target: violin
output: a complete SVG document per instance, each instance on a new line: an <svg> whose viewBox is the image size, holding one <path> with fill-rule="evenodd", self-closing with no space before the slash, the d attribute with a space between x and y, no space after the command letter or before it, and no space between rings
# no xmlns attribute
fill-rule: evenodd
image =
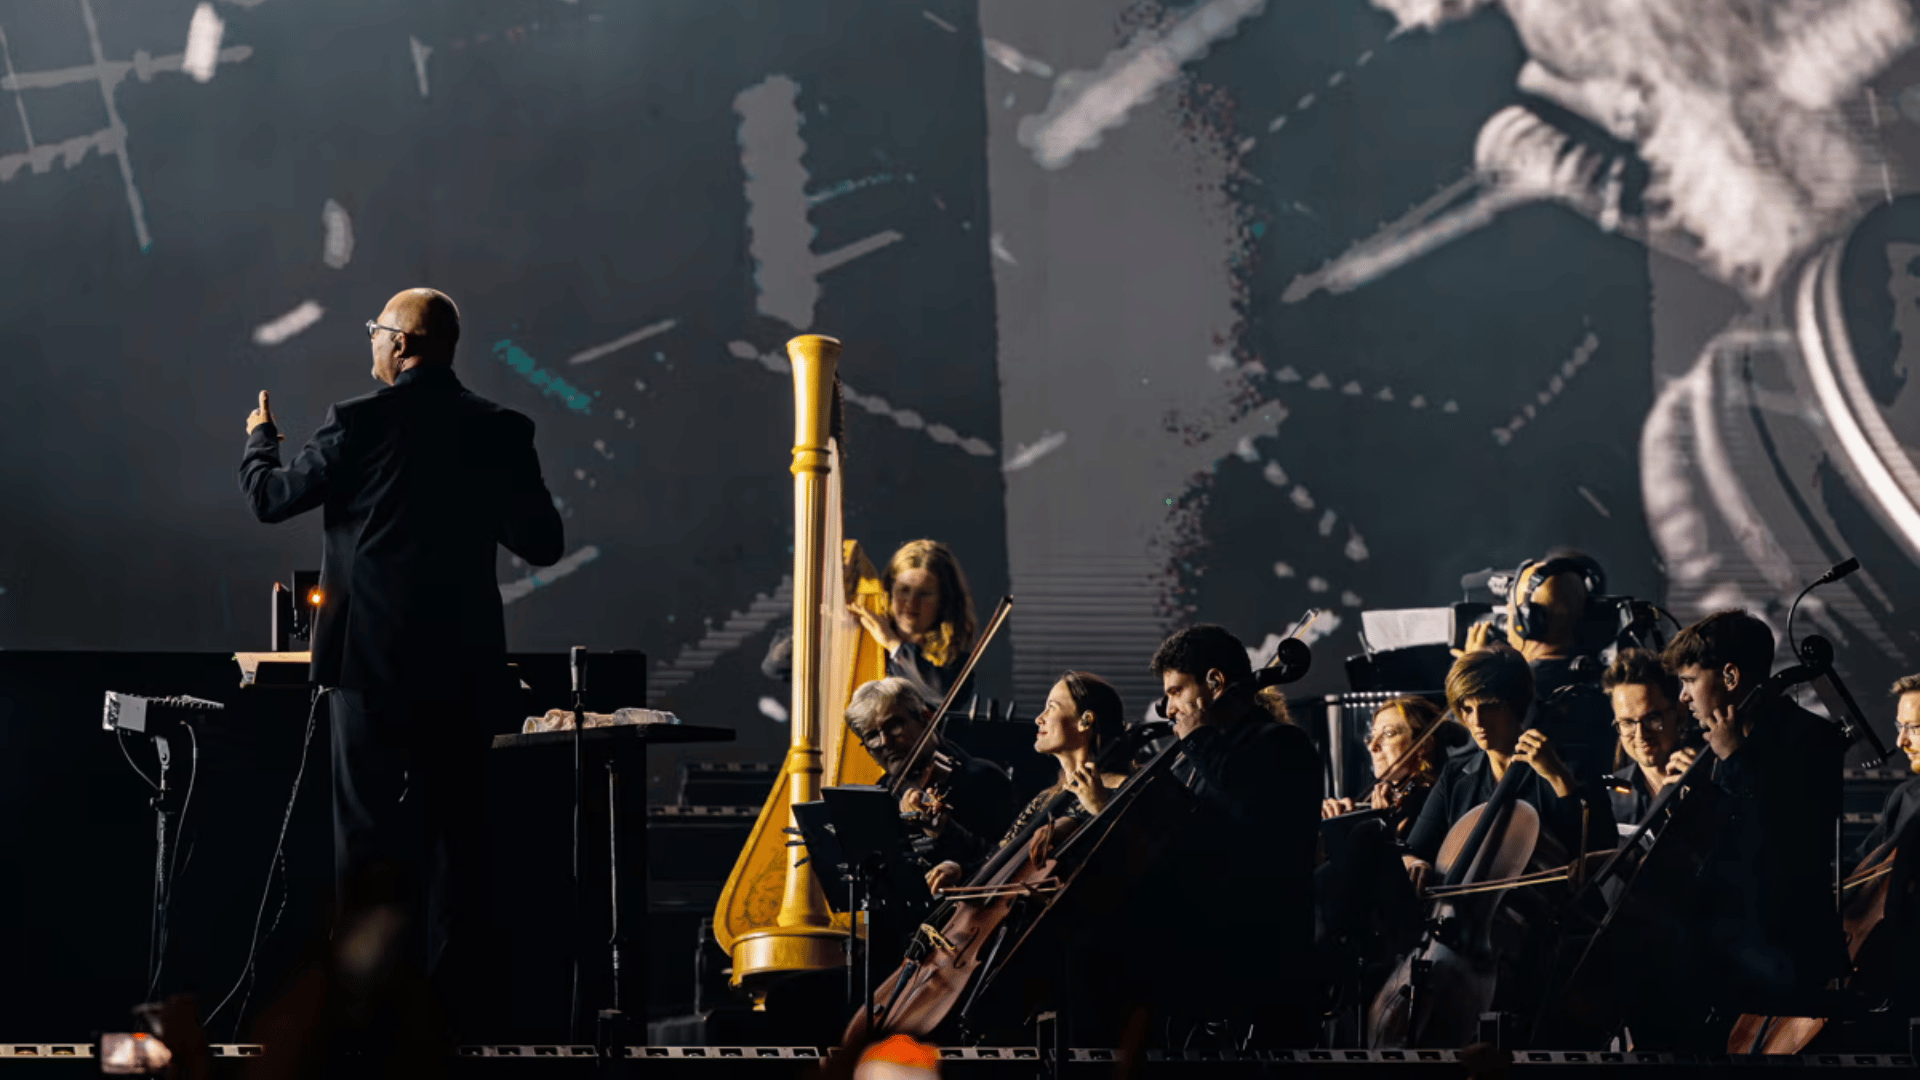
<svg viewBox="0 0 1920 1080"><path fill-rule="evenodd" d="M910 790L918 792L917 809L906 809L903 801L903 820L932 832L938 831L943 821L953 779L961 765L956 759L938 748L940 730L962 687L966 684L981 656L1008 617L1013 603L1011 595L1002 597L988 623L909 756L910 763L890 785L890 794L902 801Z"/></svg>

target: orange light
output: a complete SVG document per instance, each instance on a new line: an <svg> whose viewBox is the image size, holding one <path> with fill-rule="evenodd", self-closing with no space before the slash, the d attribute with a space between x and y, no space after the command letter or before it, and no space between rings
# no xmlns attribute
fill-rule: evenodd
<svg viewBox="0 0 1920 1080"><path fill-rule="evenodd" d="M322 605L324 598L323 590L319 588L315 588L309 591L307 598L310 606L317 608Z"/></svg>

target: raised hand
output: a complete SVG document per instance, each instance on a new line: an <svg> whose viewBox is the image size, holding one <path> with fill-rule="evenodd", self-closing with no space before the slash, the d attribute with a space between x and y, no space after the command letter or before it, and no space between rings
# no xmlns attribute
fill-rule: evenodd
<svg viewBox="0 0 1920 1080"><path fill-rule="evenodd" d="M246 432L250 434L261 425L275 422L270 408L269 395L267 391L263 390L259 394L258 405L248 416L246 422ZM284 441L284 434L279 437Z"/></svg>
<svg viewBox="0 0 1920 1080"><path fill-rule="evenodd" d="M1550 784L1558 796L1567 797L1578 786L1570 771L1555 751L1548 736L1538 728L1527 730L1520 736L1512 760L1528 762L1540 776Z"/></svg>
<svg viewBox="0 0 1920 1080"><path fill-rule="evenodd" d="M857 603L849 605L849 611L858 618L866 632L885 650L890 653L901 645L902 639L893 627L891 619L876 615L865 607Z"/></svg>

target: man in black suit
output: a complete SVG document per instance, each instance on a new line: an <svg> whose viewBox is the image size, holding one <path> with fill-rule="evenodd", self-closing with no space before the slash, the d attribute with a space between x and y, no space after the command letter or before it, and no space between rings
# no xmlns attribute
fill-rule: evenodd
<svg viewBox="0 0 1920 1080"><path fill-rule="evenodd" d="M395 296L368 327L378 391L330 407L325 421L289 467L281 467L278 431L265 390L247 422L248 443L238 476L257 519L272 524L324 507L321 598L313 633L311 681L330 698L336 886L343 912L380 903L396 904L409 916L404 958L422 968L443 992L473 985L454 968L469 965L475 944L453 928L470 922L475 904L460 900L472 862L470 834L480 817L477 790L486 749L503 701L510 701L502 604L496 578L497 545L538 566L553 565L563 554L563 526L541 476L530 419L467 392L452 370L460 317L451 299L432 289L410 289Z"/></svg>

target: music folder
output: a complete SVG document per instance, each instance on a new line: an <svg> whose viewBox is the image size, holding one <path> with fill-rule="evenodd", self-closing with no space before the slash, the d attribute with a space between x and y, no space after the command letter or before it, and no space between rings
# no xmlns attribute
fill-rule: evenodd
<svg viewBox="0 0 1920 1080"><path fill-rule="evenodd" d="M792 812L828 902L836 913L845 913L855 866L866 865L875 873L867 882L873 904L904 903L921 910L932 901L923 876L927 869L913 851L911 837L901 819L898 802L885 787L874 785L850 785L823 788L819 801L795 804Z"/></svg>

